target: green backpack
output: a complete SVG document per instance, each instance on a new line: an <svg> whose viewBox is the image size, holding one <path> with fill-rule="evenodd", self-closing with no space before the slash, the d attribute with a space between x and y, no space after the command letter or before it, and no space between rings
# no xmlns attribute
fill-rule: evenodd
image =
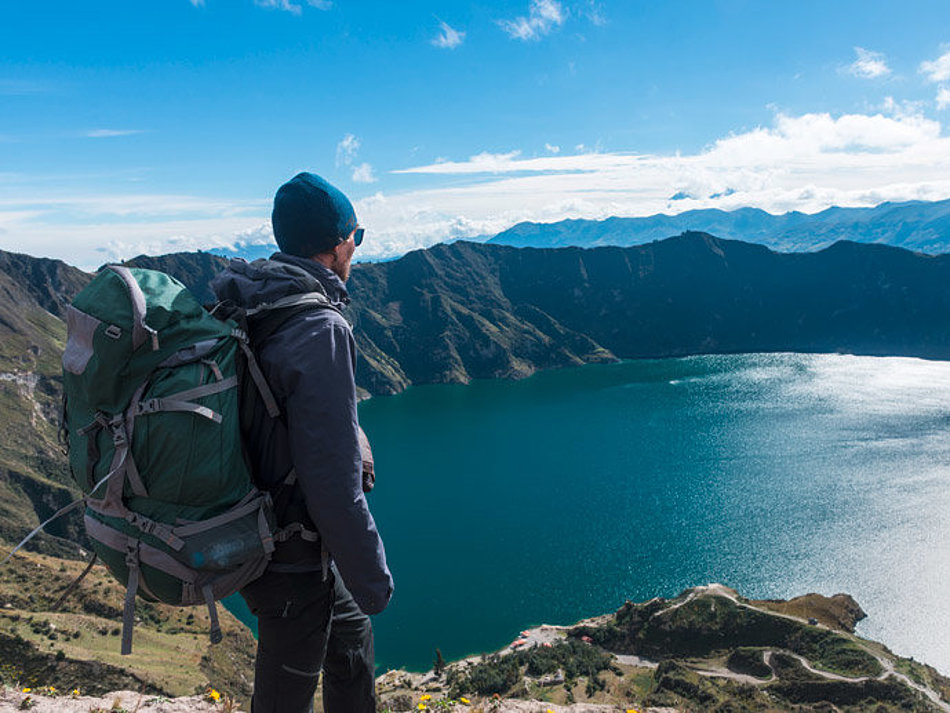
<svg viewBox="0 0 950 713"><path fill-rule="evenodd" d="M63 358L65 403L64 418L71 472L84 494L86 531L97 553L115 577L126 586L121 653L130 653L136 594L173 605L207 604L212 619L211 641L222 639L215 601L233 593L262 573L274 549L275 523L270 496L256 488L241 443L240 417L242 376L250 371L270 411L274 402L249 349L246 334L231 320L220 320L205 310L180 282L162 272L113 265L101 270L67 310L68 341Z"/></svg>

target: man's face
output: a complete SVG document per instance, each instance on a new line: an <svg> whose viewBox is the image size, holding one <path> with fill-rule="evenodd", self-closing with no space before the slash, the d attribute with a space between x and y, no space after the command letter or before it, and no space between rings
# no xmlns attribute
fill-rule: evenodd
<svg viewBox="0 0 950 713"><path fill-rule="evenodd" d="M345 241L339 244L335 247L333 252L334 256L333 262L330 266L333 271L339 276L342 281L346 282L350 273L352 257L355 251L354 230Z"/></svg>

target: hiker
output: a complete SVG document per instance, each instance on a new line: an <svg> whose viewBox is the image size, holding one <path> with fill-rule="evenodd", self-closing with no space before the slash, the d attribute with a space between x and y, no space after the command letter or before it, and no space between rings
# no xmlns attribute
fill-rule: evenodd
<svg viewBox="0 0 950 713"><path fill-rule="evenodd" d="M363 236L352 205L344 194L316 174L301 173L278 189L271 219L279 251L268 260L234 260L211 284L219 299L233 301L253 314L256 307L308 293L324 293L331 305L296 308L274 329L265 324L256 331L252 317L248 328L263 372L284 416L277 420L256 413L245 437L261 486L273 495L279 527L298 531L278 545L265 573L240 591L258 622L258 643L252 713L303 713L311 711L320 671L324 671L323 700L326 713L376 712L373 635L369 616L384 610L394 589L382 542L363 493L372 486L371 456L362 457L355 388L356 346L351 329L341 313L350 300L345 286L352 257Z"/></svg>

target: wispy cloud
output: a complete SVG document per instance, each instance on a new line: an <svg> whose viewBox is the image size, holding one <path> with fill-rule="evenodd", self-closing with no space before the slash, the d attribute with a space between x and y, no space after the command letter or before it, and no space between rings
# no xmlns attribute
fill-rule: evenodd
<svg viewBox="0 0 950 713"><path fill-rule="evenodd" d="M84 137L89 138L110 138L128 136L143 133L143 130L127 129L108 129L103 128L88 131L83 134Z"/></svg>
<svg viewBox="0 0 950 713"><path fill-rule="evenodd" d="M203 7L205 4L205 0L190 0L191 4L195 7Z"/></svg>
<svg viewBox="0 0 950 713"><path fill-rule="evenodd" d="M887 64L885 56L881 53L872 51L859 47L855 47L854 50L857 56L856 60L849 66L848 71L853 75L861 78L870 79L879 78L890 74L891 70Z"/></svg>
<svg viewBox="0 0 950 713"><path fill-rule="evenodd" d="M950 106L950 88L946 87L940 87L936 99L937 110L943 110Z"/></svg>
<svg viewBox="0 0 950 713"><path fill-rule="evenodd" d="M935 60L922 62L919 68L920 73L924 74L929 81L934 82L942 82L950 79L950 50L949 50ZM945 45L944 49L948 49Z"/></svg>
<svg viewBox="0 0 950 713"><path fill-rule="evenodd" d="M346 134L342 140L338 144L336 150L336 163L337 167L347 165L351 165L357 154L360 144L359 139L353 134Z"/></svg>
<svg viewBox="0 0 950 713"><path fill-rule="evenodd" d="M453 49L459 46L463 43L465 36L465 32L457 30L453 28L445 22L440 20L439 22L440 28L439 34L430 42L436 47L448 49Z"/></svg>
<svg viewBox="0 0 950 713"><path fill-rule="evenodd" d="M338 143L336 150L336 167L344 166L352 169L351 179L357 183L373 183L378 180L374 174L372 166L365 162L356 165L356 160L361 141L353 134L349 133Z"/></svg>
<svg viewBox="0 0 950 713"><path fill-rule="evenodd" d="M378 180L374 174L372 166L368 163L365 162L353 167L352 180L358 183L373 183Z"/></svg>
<svg viewBox="0 0 950 713"><path fill-rule="evenodd" d="M913 116L921 114L925 106L926 102L922 101L904 100L897 101L891 96L886 96L879 108L885 113L892 116Z"/></svg>
<svg viewBox="0 0 950 713"><path fill-rule="evenodd" d="M553 145L549 143L545 143L545 148L549 153L554 154L558 154L560 151L560 147L556 145Z"/></svg>
<svg viewBox="0 0 950 713"><path fill-rule="evenodd" d="M585 9L584 13L590 22L596 26L605 26L607 23L607 19L603 4L595 0L589 0Z"/></svg>
<svg viewBox="0 0 950 713"><path fill-rule="evenodd" d="M290 12L296 15L301 15L303 10L302 5L291 0L254 0L255 4L260 7L277 9ZM328 10L333 7L331 0L306 0L306 5L313 7L320 10ZM202 2L205 0L198 0Z"/></svg>
<svg viewBox="0 0 950 713"><path fill-rule="evenodd" d="M529 14L510 20L499 20L499 25L510 37L524 41L537 40L548 34L554 29L563 24L566 14L560 3L555 0L531 0Z"/></svg>

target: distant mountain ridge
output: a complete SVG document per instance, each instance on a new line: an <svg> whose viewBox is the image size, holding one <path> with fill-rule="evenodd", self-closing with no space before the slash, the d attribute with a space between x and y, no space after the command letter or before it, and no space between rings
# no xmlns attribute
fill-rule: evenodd
<svg viewBox="0 0 950 713"><path fill-rule="evenodd" d="M832 207L814 215L795 211L777 216L753 207L730 211L711 209L693 210L674 215L659 214L647 217L627 218L612 217L602 221L584 220L566 220L553 223L520 223L490 239L489 243L525 247L567 247L628 246L647 243L687 231L706 232L725 239L733 239L762 244L776 250L788 252L820 249L841 240L869 243L881 243L932 254L950 252L950 200L933 202L917 201L881 204L870 208L850 208Z"/></svg>

